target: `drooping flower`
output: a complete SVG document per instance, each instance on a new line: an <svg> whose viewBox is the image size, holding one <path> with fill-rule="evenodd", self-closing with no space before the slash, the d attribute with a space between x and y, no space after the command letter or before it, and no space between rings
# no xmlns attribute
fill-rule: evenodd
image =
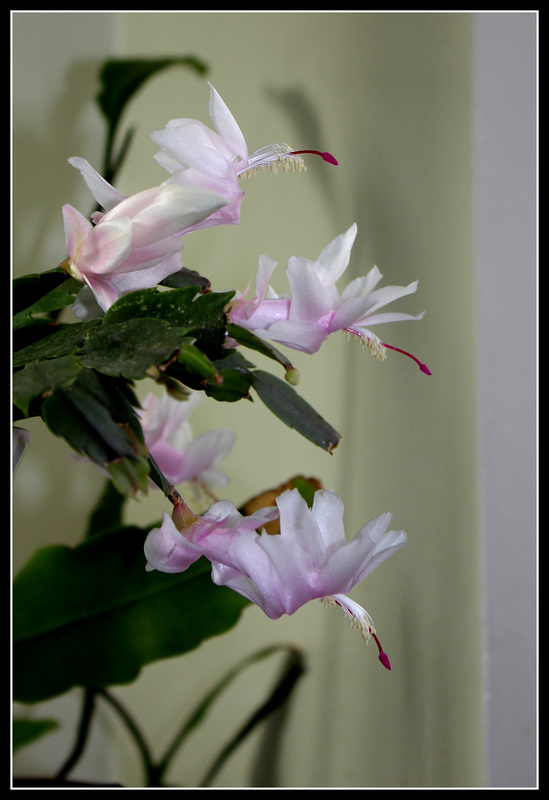
<svg viewBox="0 0 549 800"><path fill-rule="evenodd" d="M79 168L98 201L107 209L106 213L95 213L90 221L70 205L62 206L68 256L67 269L71 275L86 284L91 290L101 309L105 311L122 295L137 289L154 287L161 281L181 268L182 235L197 223L226 205L226 198L200 187L170 185L155 187L125 198L99 176L84 159L69 159L74 166Z"/></svg>
<svg viewBox="0 0 549 800"><path fill-rule="evenodd" d="M280 295L268 284L277 263L266 256L261 255L255 281L256 298L246 300L246 292L231 303L230 321L255 332L258 336L307 353L317 352L332 332L343 331L359 336L377 357L384 357L384 348L397 349L383 342L369 329L374 325L405 320L420 320L425 312L415 315L397 312L378 313L380 309L393 301L416 291L417 281L405 286L391 286L376 288L382 276L376 266L365 276L352 280L340 294L336 284L346 270L358 228L353 224L347 231L334 239L320 254L317 261L291 256L286 270L291 293ZM410 355L417 362L421 370L430 374L426 366Z"/></svg>
<svg viewBox="0 0 549 800"><path fill-rule="evenodd" d="M215 130L209 128L198 120L186 118L170 120L164 128L153 132L151 136L153 142L161 148L154 156L157 162L169 172L171 177L167 182L206 187L226 197L228 204L213 215L195 225L195 229L220 224L238 224L240 220L240 207L244 194L237 179L265 169L276 170L280 165L286 170L304 171L306 167L301 154L314 152L330 164L338 164L332 154L311 150L295 150L286 144L273 144L264 146L250 154L243 134L232 114L214 87L210 85L209 115Z"/></svg>
<svg viewBox="0 0 549 800"><path fill-rule="evenodd" d="M164 511L161 527L150 530L145 541L144 551L147 562L146 569L169 573L177 573L185 571L189 566L203 556L210 558L209 554L214 551L216 556L228 559L228 550L234 536L246 532L257 537L256 530L275 519L279 515L276 508L259 509L250 515L243 516L230 501L223 500L212 504L203 515L197 516L182 502L175 506L172 518Z"/></svg>
<svg viewBox="0 0 549 800"><path fill-rule="evenodd" d="M140 420L147 448L164 476L174 485L189 481L195 481L205 487L227 485L228 479L224 472L218 469L218 465L229 453L234 443L235 435L231 430L216 430L208 431L194 437L189 421L190 414L197 406L201 399L200 393L192 392L187 399L177 400L166 393L160 398L152 394L147 395L139 412Z"/></svg>
<svg viewBox="0 0 549 800"><path fill-rule="evenodd" d="M323 490L316 491L311 509L297 489L285 490L276 500L280 518L280 534L256 533L257 523L246 516L239 521L236 509L227 501L214 504L203 517L188 522L179 530L169 516L165 515L161 528L153 529L148 536L144 547L149 568L167 572L183 572L200 554L212 561L212 580L218 585L228 586L260 607L269 618L276 619L285 614L291 615L310 600L320 599L329 604L340 606L366 639L373 635L378 644L381 662L390 669L387 657L379 644L372 619L363 608L346 596L349 591L407 540L404 531L387 531L391 514L382 514L363 527L350 542L346 541L343 520L343 502L337 494ZM227 520L234 524L228 529Z"/></svg>

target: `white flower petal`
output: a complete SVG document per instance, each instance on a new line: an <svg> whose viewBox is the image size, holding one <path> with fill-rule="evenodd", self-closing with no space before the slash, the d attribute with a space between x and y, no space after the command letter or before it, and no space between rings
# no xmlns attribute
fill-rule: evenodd
<svg viewBox="0 0 549 800"><path fill-rule="evenodd" d="M127 197L119 192L112 186L90 165L88 161L80 157L72 157L67 160L72 166L79 170L87 185L98 204L108 211L115 207L119 203Z"/></svg>

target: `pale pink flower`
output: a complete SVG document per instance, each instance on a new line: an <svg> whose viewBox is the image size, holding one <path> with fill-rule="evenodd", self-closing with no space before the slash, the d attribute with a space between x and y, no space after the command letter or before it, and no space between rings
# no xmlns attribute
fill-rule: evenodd
<svg viewBox="0 0 549 800"><path fill-rule="evenodd" d="M140 420L147 448L163 475L174 485L190 481L196 481L205 487L226 485L228 481L226 474L218 469L218 465L228 454L233 446L235 438L234 432L220 429L205 432L194 437L189 420L189 416L201 400L201 395L197 392L192 392L187 399L177 400L166 393L159 398L151 393L146 397L139 412Z"/></svg>
<svg viewBox="0 0 549 800"><path fill-rule="evenodd" d="M146 538L144 545L144 551L147 562L146 567L148 571L156 570L167 573L177 573L185 571L190 565L211 551L215 551L217 557L228 558L227 551L235 534L247 532L257 537L257 530L278 517L278 511L274 508L261 509L250 515L243 516L229 500L223 500L212 504L203 516L195 516L183 502L175 508L172 518L164 511L161 527L151 529Z"/></svg>
<svg viewBox="0 0 549 800"><path fill-rule="evenodd" d="M291 615L310 600L319 599L342 608L355 626L359 627L366 641L372 634L378 644L381 662L390 669L387 657L379 644L372 619L362 607L345 595L392 553L406 542L406 534L402 531L387 531L391 514L382 514L363 527L350 542L346 541L343 520L343 502L337 494L322 490L316 491L311 509L297 489L284 491L276 500L280 518L280 534L256 533L257 524L244 517L240 522L235 508L226 501L211 506L207 514L179 530L169 516L165 515L161 528L153 529L148 535L145 546L148 568L168 572L182 572L200 554L212 561L212 579L216 584L228 586L260 607L269 618L276 619L285 614ZM227 520L234 524L228 529Z"/></svg>
<svg viewBox="0 0 549 800"><path fill-rule="evenodd" d="M184 247L181 235L197 223L226 205L226 199L205 188L173 185L155 187L128 197L121 195L94 171L85 159L69 159L81 172L96 198L108 211L94 214L91 222L70 205L62 206L68 257L68 270L72 276L86 284L91 290L100 308L105 311L122 295L138 289L154 287L161 281L181 268L180 252Z"/></svg>
<svg viewBox="0 0 549 800"><path fill-rule="evenodd" d="M231 303L230 321L255 332L258 336L307 353L317 352L331 333L344 330L360 337L376 355L383 357L385 347L397 349L382 342L370 329L373 325L406 320L419 320L424 316L424 311L416 316L399 312L378 312L388 303L415 292L418 285L417 281L405 286L391 286L376 288L382 276L376 266L365 276L351 281L340 293L335 285L347 268L358 227L354 223L349 230L332 241L320 254L316 261L293 256L289 259L286 271L290 288L289 294L277 294L269 283L277 263L266 256L261 255L255 281L256 298L246 299L247 291ZM418 361L420 368L429 374L427 367Z"/></svg>
<svg viewBox="0 0 549 800"><path fill-rule="evenodd" d="M240 220L240 208L244 193L240 187L238 179L264 169L275 170L280 164L285 169L301 171L306 168L301 155L306 152L320 155L327 163L338 164L331 154L310 150L295 151L288 144L275 144L267 145L250 154L244 136L232 114L216 90L210 85L209 114L215 130L209 128L198 120L186 118L170 120L163 129L154 131L150 138L162 149L154 155L157 162L171 174L169 182L206 187L226 197L228 204L213 215L195 225L195 229L220 224L238 224Z"/></svg>

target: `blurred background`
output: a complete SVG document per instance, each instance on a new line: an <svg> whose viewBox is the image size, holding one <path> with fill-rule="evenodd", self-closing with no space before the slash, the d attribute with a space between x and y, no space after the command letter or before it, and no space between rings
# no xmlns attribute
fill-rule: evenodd
<svg viewBox="0 0 549 800"><path fill-rule="evenodd" d="M432 369L430 378L397 352L381 363L343 335L332 337L315 357L288 353L302 374L299 391L343 436L333 456L300 439L258 403L219 404L205 397L191 421L195 432L226 426L237 431L237 444L223 466L232 479L224 495L237 504L297 473L315 476L344 498L348 538L377 513L393 511L393 527L406 529L409 543L350 594L370 612L393 667L388 673L336 610L312 603L288 618L270 622L256 606L246 609L236 628L186 656L149 665L134 684L113 690L134 714L159 753L198 698L242 657L273 643L291 643L303 649L308 667L284 716L264 726L236 753L217 778L216 786L425 788L532 787L536 784L536 193L537 17L535 13L269 12L13 12L12 19L13 75L13 272L18 275L54 268L66 257L60 206L68 202L85 213L92 207L89 192L67 158L80 155L101 171L105 129L96 101L99 67L108 58L193 55L209 64L208 77L236 117L251 151L275 141L332 152L340 162L337 169L310 156L306 174L264 174L246 180L241 225L191 233L183 254L184 265L209 277L215 290L245 289L263 252L280 263L272 284L283 293L287 260L292 254L314 259L329 242L356 221L359 229L347 277L358 277L377 264L387 285L420 281L417 293L398 302L398 310L426 314L423 320L374 329L390 343L414 353ZM104 480L92 464L76 464L64 443L30 419L32 442L13 483L13 565L15 573L39 546L78 543ZM176 66L152 79L128 107L122 126L136 126L135 140L116 185L126 195L161 183L167 175L156 163L150 133L175 117L195 117L209 125L207 79ZM229 690L178 757L168 777L173 786L196 786L214 755L269 690L280 666L274 659L256 666ZM142 778L133 743L108 709L101 710L90 748L73 777L139 786ZM77 692L20 713L61 719L62 729L17 756L15 775L52 774L69 752L81 700ZM167 506L158 492L128 507L128 522L154 523Z"/></svg>

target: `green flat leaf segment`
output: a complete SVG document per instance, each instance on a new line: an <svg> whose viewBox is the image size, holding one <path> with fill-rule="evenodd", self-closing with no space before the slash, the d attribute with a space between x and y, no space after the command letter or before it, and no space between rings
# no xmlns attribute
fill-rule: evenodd
<svg viewBox="0 0 549 800"><path fill-rule="evenodd" d="M13 397L15 405L22 411L24 415L28 415L31 401L43 393L49 391L53 388L67 388L75 381L81 369L81 362L76 356L68 355L51 360L28 364L23 370L16 372L13 378Z"/></svg>
<svg viewBox="0 0 549 800"><path fill-rule="evenodd" d="M230 322L227 326L227 333L231 336L241 345L257 351L281 364L287 373L296 372L293 365L287 357L271 344L260 338L251 331Z"/></svg>
<svg viewBox="0 0 549 800"><path fill-rule="evenodd" d="M131 527L96 535L74 549L59 546L40 549L16 577L14 584L14 691L16 699L26 702L35 702L63 692L75 685L102 686L128 682L134 679L145 664L155 660L180 654L196 647L205 639L224 632L234 625L248 601L225 587L217 587L211 582L209 562L200 560L182 574L170 575L146 571L143 544L147 531Z"/></svg>
<svg viewBox="0 0 549 800"><path fill-rule="evenodd" d="M82 283L68 276L64 270L58 268L40 274L26 275L13 281L13 329L17 330L33 323L38 315L47 315L54 311L58 311L73 303L76 295L82 287Z"/></svg>
<svg viewBox="0 0 549 800"><path fill-rule="evenodd" d="M139 452L142 441L142 432L134 411L125 397L116 381L106 379L89 369L82 369L74 382L65 389L57 388L42 404L42 416L45 422L53 433L64 437L77 452L87 455L98 463L104 465L113 459L125 457L136 458L145 454L145 450Z"/></svg>
<svg viewBox="0 0 549 800"><path fill-rule="evenodd" d="M58 724L55 720L47 719L35 720L13 719L13 750L14 752L24 746L30 744L47 733L57 728Z"/></svg>
<svg viewBox="0 0 549 800"><path fill-rule="evenodd" d="M194 331L208 328L221 322L225 323L224 309L234 295L234 291L226 292L211 292L201 293L199 285L162 291L155 289L147 289L137 290L121 297L107 312L102 320L104 326L132 319L150 317L162 319L174 327L189 328Z"/></svg>
<svg viewBox="0 0 549 800"><path fill-rule="evenodd" d="M86 366L113 377L122 376L131 380L138 380L146 377L148 369L169 360L179 348L188 331L184 329L171 328L168 323L161 319L145 318L143 319L131 319L115 324L103 325L89 334L83 349L82 363Z"/></svg>
<svg viewBox="0 0 549 800"><path fill-rule="evenodd" d="M145 559L142 548L147 531L137 528L120 528L116 533L99 534L74 548L62 545L43 548L36 553L15 578L14 593L26 600L16 611L14 621L14 642L45 635L59 629L80 623L96 616L123 608L166 590L165 582L157 572L147 573L145 569ZM210 565L204 561L184 581L189 582L202 574L209 574ZM32 596L43 597L46 602L29 605L28 601ZM178 581L178 576L172 576L170 582L173 587ZM140 561L140 570L136 569Z"/></svg>
<svg viewBox="0 0 549 800"><path fill-rule="evenodd" d="M300 433L310 441L330 453L337 445L340 439L340 434L328 423L290 386L285 382L267 372L257 370L251 373L253 387L268 409L287 425Z"/></svg>
<svg viewBox="0 0 549 800"><path fill-rule="evenodd" d="M19 367L34 362L57 359L67 355L80 353L87 336L99 324L98 320L94 321L46 326L45 335L37 341L22 348L15 353L13 359L13 367Z"/></svg>

